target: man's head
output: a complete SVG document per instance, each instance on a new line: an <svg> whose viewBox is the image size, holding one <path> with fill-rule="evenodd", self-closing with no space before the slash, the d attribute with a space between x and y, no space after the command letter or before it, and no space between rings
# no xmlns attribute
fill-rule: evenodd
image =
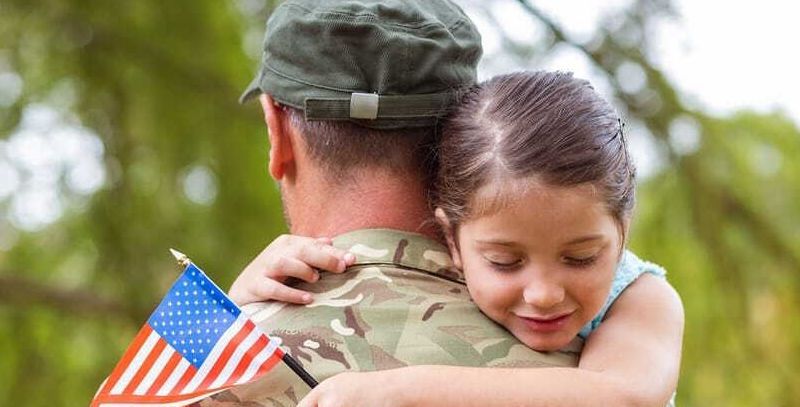
<svg viewBox="0 0 800 407"><path fill-rule="evenodd" d="M324 167L337 179L345 178L352 169L378 166L401 172L422 168L433 137L436 124L463 89L475 84L475 69L481 53L479 34L472 23L459 7L447 0L386 0L382 1L328 0L288 0L277 7L268 21L261 66L256 77L243 95L242 101L264 92L281 107L281 115L304 140L313 160Z"/></svg>

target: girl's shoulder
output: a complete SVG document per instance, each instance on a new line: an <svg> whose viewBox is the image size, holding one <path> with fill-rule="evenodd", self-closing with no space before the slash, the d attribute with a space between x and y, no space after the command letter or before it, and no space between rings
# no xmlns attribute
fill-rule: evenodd
<svg viewBox="0 0 800 407"><path fill-rule="evenodd" d="M599 326L611 306L624 290L640 277L644 274L650 274L660 278L666 278L666 270L659 265L639 258L633 252L626 250L623 254L622 258L617 267L610 291L605 303L598 314L589 322L584 326L579 334L581 337L585 338Z"/></svg>
<svg viewBox="0 0 800 407"><path fill-rule="evenodd" d="M616 292L617 297L626 287L640 276L644 274L651 274L662 278L666 278L666 270L661 266L646 260L641 259L631 251L625 250L615 273L615 277L612 286L611 294L615 294L615 289L619 289Z"/></svg>

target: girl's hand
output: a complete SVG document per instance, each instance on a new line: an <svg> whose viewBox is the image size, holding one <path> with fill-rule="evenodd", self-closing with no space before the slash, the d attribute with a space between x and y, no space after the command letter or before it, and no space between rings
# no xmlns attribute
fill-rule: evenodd
<svg viewBox="0 0 800 407"><path fill-rule="evenodd" d="M413 382L405 382L410 377L406 374L407 368L389 370L373 372L350 372L338 374L322 382L301 400L296 407L357 407L361 406L370 407L394 407L407 406L411 404L410 398L415 391Z"/></svg>
<svg viewBox="0 0 800 407"><path fill-rule="evenodd" d="M300 304L307 304L313 300L310 293L290 287L284 284L288 277L292 277L309 282L315 282L320 278L316 269L338 273L342 272L356 260L352 253L333 247L331 238L313 238L290 235L281 235L266 247L242 272L231 286L228 295L239 306L258 301L274 300Z"/></svg>

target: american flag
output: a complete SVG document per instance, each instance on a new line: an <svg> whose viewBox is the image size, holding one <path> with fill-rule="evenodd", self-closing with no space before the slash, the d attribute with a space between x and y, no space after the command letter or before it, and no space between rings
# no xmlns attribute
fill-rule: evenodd
<svg viewBox="0 0 800 407"><path fill-rule="evenodd" d="M194 264L189 264L134 339L118 364L101 386L91 406L115 406L149 404L179 406L189 404L236 385L252 381L260 377L282 359L283 353L275 341L259 330L223 292Z"/></svg>

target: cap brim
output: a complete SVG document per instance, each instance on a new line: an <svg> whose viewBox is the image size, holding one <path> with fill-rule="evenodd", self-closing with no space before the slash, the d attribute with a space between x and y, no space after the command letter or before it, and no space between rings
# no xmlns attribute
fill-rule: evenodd
<svg viewBox="0 0 800 407"><path fill-rule="evenodd" d="M239 103L242 104L256 97L263 92L260 86L261 75L257 75L253 80L248 86L239 99Z"/></svg>

